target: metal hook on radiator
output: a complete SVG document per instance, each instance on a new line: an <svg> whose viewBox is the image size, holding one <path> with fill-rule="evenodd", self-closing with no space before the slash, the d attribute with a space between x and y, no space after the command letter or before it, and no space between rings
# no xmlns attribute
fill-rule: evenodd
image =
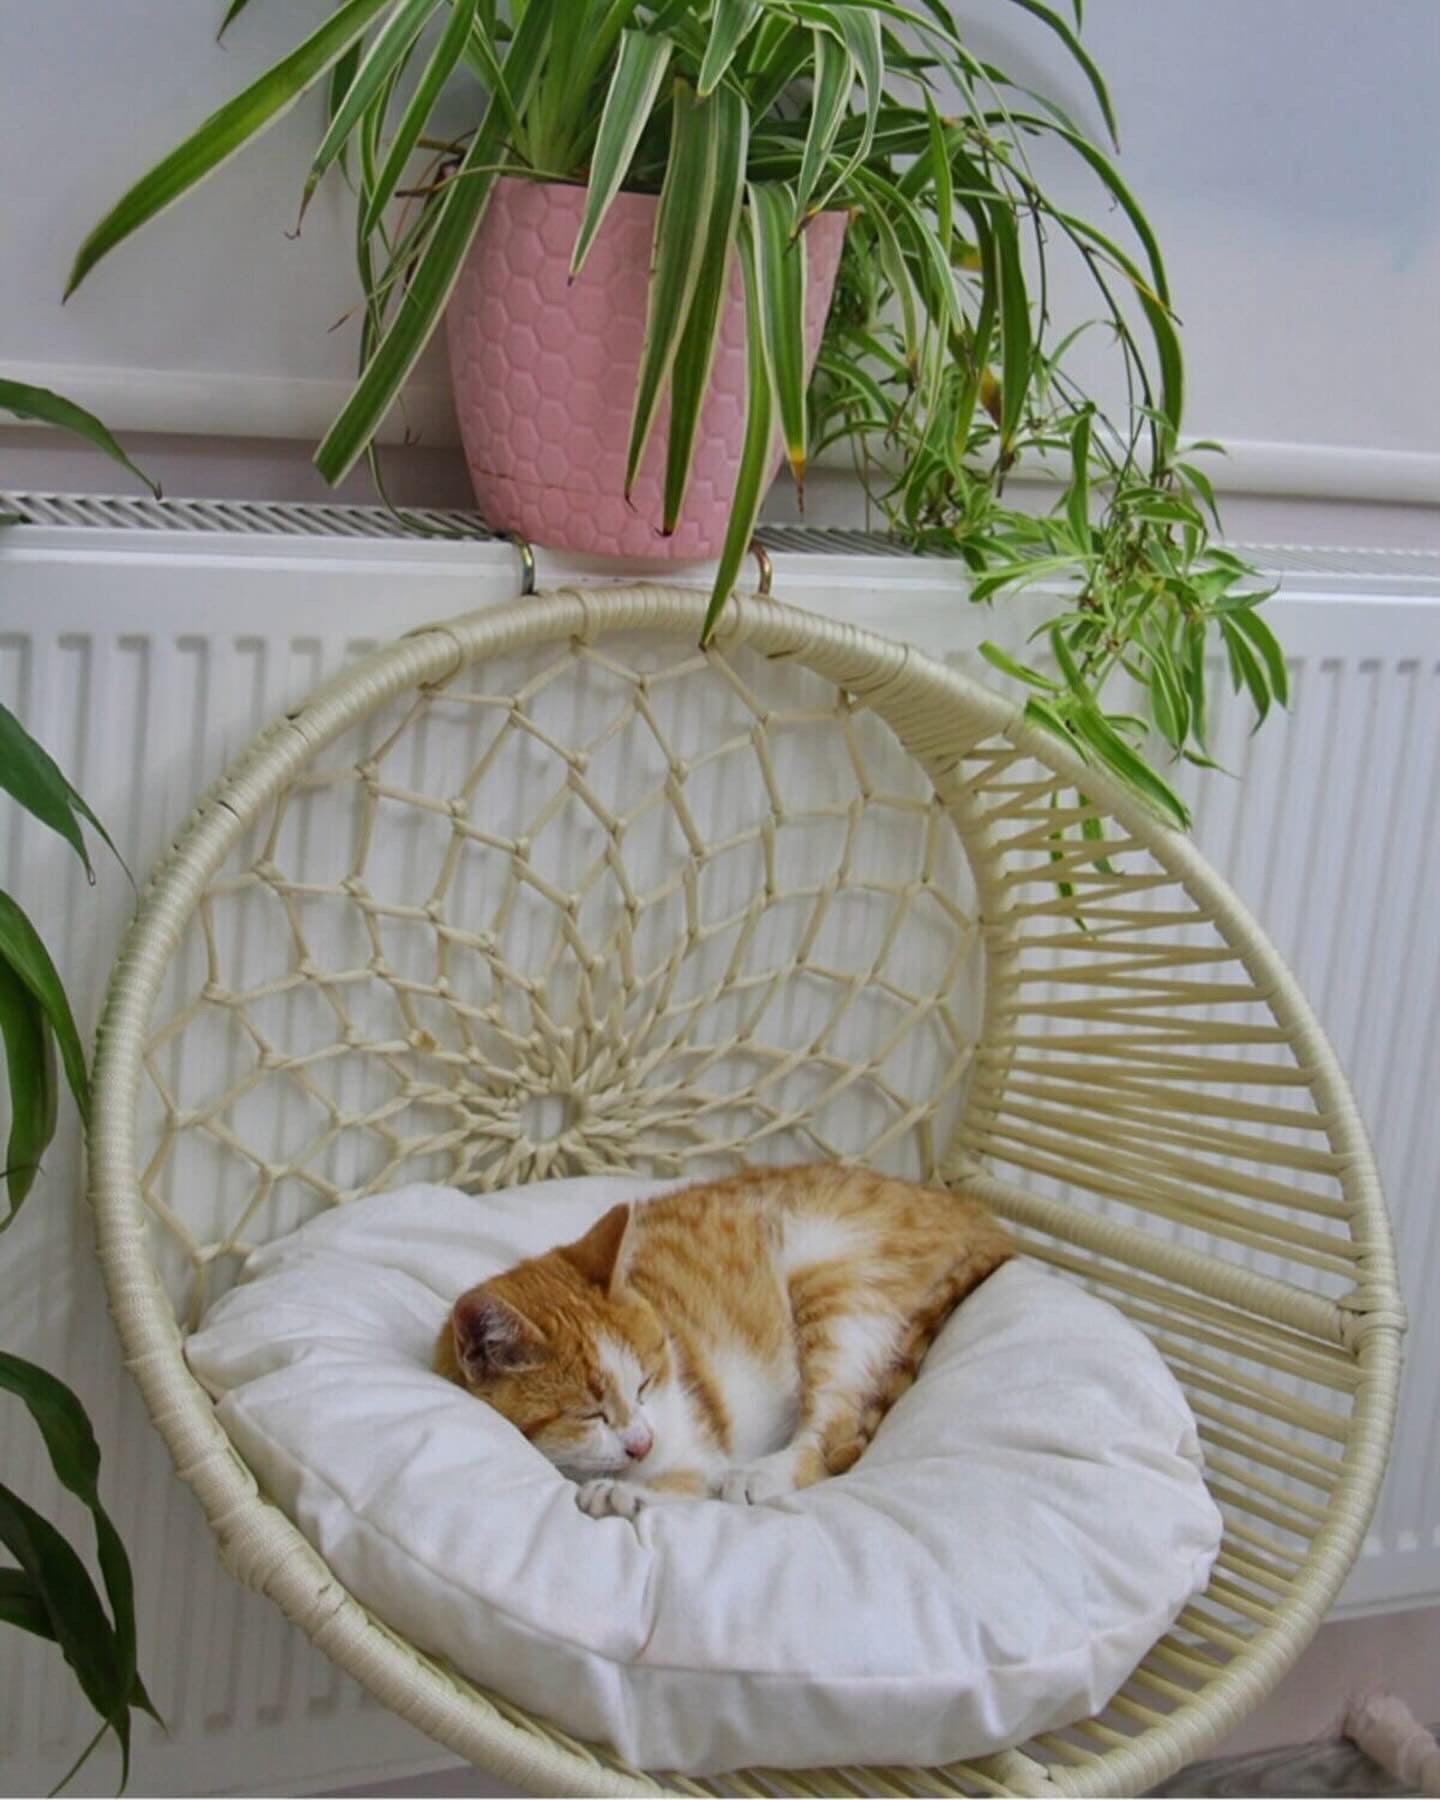
<svg viewBox="0 0 1440 1800"><path fill-rule="evenodd" d="M757 592L760 596L769 596L771 592L773 573L773 566L769 553L757 537L753 537L749 547L759 566L759 581Z"/></svg>
<svg viewBox="0 0 1440 1800"><path fill-rule="evenodd" d="M536 590L536 562L533 549L529 541L519 531L513 531L506 534L508 540L516 549L520 557L522 581L521 598L533 595Z"/></svg>

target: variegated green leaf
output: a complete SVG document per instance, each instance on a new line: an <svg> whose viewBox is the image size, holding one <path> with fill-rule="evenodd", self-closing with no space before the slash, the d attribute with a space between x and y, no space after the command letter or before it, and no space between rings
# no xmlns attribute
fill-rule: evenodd
<svg viewBox="0 0 1440 1800"><path fill-rule="evenodd" d="M359 67L363 40L356 40L332 67L329 75L327 95L327 128L334 120L354 80ZM343 144L338 155L342 171L348 176L348 163L346 150Z"/></svg>
<svg viewBox="0 0 1440 1800"><path fill-rule="evenodd" d="M987 640L978 646L981 656L996 669L1034 689L1052 694L1058 691L1056 684L1036 671L1021 664L995 644Z"/></svg>
<svg viewBox="0 0 1440 1800"><path fill-rule="evenodd" d="M794 209L793 193L785 183L752 182L749 187L760 320L767 366L773 386L787 460L802 504L806 469L806 381L804 327L806 272L806 250L803 241L791 237L789 227Z"/></svg>
<svg viewBox="0 0 1440 1800"><path fill-rule="evenodd" d="M857 68L866 97L866 124L856 152L857 162L867 155L885 93L885 51L879 14L872 10L856 6L841 6L831 8L835 22Z"/></svg>
<svg viewBox="0 0 1440 1800"><path fill-rule="evenodd" d="M1030 383L1032 356L1028 301L1014 215L1003 200L991 206L990 213L999 282L998 300L1001 340L1001 439L1007 449L1011 444L1023 415Z"/></svg>
<svg viewBox="0 0 1440 1800"><path fill-rule="evenodd" d="M141 226L168 208L286 113L359 37L377 14L393 0L345 0L338 10L296 49L215 112L202 125L134 184L94 227L79 247L65 290L67 298L100 259Z"/></svg>
<svg viewBox="0 0 1440 1800"><path fill-rule="evenodd" d="M316 453L315 464L330 483L339 482L369 446L439 320L492 191L505 140L505 110L492 96L465 156L440 205L438 217L388 327L369 360L352 395ZM503 67L510 96L523 104L538 76L558 0L530 0L510 43Z"/></svg>
<svg viewBox="0 0 1440 1800"><path fill-rule="evenodd" d="M720 109L698 100L686 82L675 82L671 148L657 210L645 329L637 380L627 458L625 492L630 495L686 324L705 252L705 236L693 229L693 220L710 216L716 183L720 140Z"/></svg>
<svg viewBox="0 0 1440 1800"><path fill-rule="evenodd" d="M1090 548L1089 498L1089 459L1093 413L1087 409L1080 414L1071 432L1070 445L1072 468L1071 479L1066 496L1067 517L1077 546L1088 555Z"/></svg>
<svg viewBox="0 0 1440 1800"><path fill-rule="evenodd" d="M913 278L905 259L895 227L886 210L878 206L868 209L868 221L875 231L877 258L899 306L902 336L907 364L912 380L918 367L921 346L920 305Z"/></svg>
<svg viewBox="0 0 1440 1800"><path fill-rule="evenodd" d="M774 410L771 378L766 365L753 219L748 212L742 213L738 238L744 284L746 311L746 422L729 523L701 633L702 644L710 639L748 550L769 477L774 438Z"/></svg>
<svg viewBox="0 0 1440 1800"><path fill-rule="evenodd" d="M930 95L926 90L924 98L929 137L929 150L932 172L937 239L942 253L948 261L952 260L954 228L954 186L945 131Z"/></svg>
<svg viewBox="0 0 1440 1800"><path fill-rule="evenodd" d="M702 99L715 90L729 67L742 43L760 17L762 10L759 0L715 0L708 39L697 82L697 93Z"/></svg>
<svg viewBox="0 0 1440 1800"><path fill-rule="evenodd" d="M1189 824L1189 812L1169 784L1154 772L1107 721L1098 708L1091 704L1078 708L1073 715L1073 728L1083 747L1093 754L1093 758L1116 774L1172 824L1184 830Z"/></svg>
<svg viewBox="0 0 1440 1800"><path fill-rule="evenodd" d="M1230 619L1222 616L1219 622L1229 664L1233 689L1238 694L1243 687L1248 688L1257 713L1257 723L1264 720L1269 706L1269 696L1260 665L1249 645L1242 635L1236 631Z"/></svg>
<svg viewBox="0 0 1440 1800"><path fill-rule="evenodd" d="M1229 622L1248 639L1253 648L1258 652L1268 677L1269 691L1282 707L1289 704L1289 682L1287 665L1284 654L1268 623L1251 608L1240 608L1227 615Z"/></svg>
<svg viewBox="0 0 1440 1800"><path fill-rule="evenodd" d="M375 101L386 82L397 71L432 16L446 0L399 0L360 62L337 107L315 155L303 189L302 214L323 175L339 155L366 109Z"/></svg>
<svg viewBox="0 0 1440 1800"><path fill-rule="evenodd" d="M671 400L664 493L663 530L672 533L679 517L690 472L695 437L729 289L732 260L743 194L749 119L743 99L729 85L721 85L701 106L715 111L715 178L708 214L694 219L692 227L704 240L701 263L686 326L675 356L670 382Z"/></svg>
<svg viewBox="0 0 1440 1800"><path fill-rule="evenodd" d="M656 101L672 49L671 39L627 29L621 36L619 53L605 102L591 164L585 208L570 264L571 277L578 274L605 214L628 173L636 147Z"/></svg>
<svg viewBox="0 0 1440 1800"><path fill-rule="evenodd" d="M863 7L830 5L811 9L810 17L823 16L844 45L859 76L866 106L863 126L847 161L820 197L811 202L811 211L823 210L845 186L855 172L869 157L882 104L885 98L885 54L879 14Z"/></svg>
<svg viewBox="0 0 1440 1800"><path fill-rule="evenodd" d="M396 189L442 89L458 61L475 23L478 0L452 0L449 17L405 106L377 173L363 192L360 231L367 239L376 229Z"/></svg>
<svg viewBox="0 0 1440 1800"><path fill-rule="evenodd" d="M796 190L796 209L791 233L798 231L810 199L818 185L847 112L847 103L856 78L856 65L844 45L827 31L818 29L813 32L814 78L810 102L810 117Z"/></svg>

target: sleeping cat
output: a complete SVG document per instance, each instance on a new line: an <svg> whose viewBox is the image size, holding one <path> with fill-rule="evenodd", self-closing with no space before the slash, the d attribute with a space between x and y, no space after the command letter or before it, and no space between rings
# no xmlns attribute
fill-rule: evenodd
<svg viewBox="0 0 1440 1800"><path fill-rule="evenodd" d="M436 1345L435 1368L492 1405L577 1484L579 1505L591 1516L633 1516L644 1504L694 1496L756 1504L843 1471L857 1460L888 1408L912 1380L931 1341L954 1306L1013 1252L1005 1231L980 1205L948 1192L838 1164L754 1170L611 1209L579 1240L530 1259L461 1295Z"/></svg>

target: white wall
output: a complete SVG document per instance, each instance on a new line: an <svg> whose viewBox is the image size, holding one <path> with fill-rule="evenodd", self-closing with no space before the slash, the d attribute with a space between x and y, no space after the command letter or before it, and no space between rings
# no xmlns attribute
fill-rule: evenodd
<svg viewBox="0 0 1440 1800"><path fill-rule="evenodd" d="M1440 501L1440 362L1433 352L1440 293L1440 16L1432 0L1167 0L1089 0L1085 35L1114 88L1124 139L1123 169L1160 229L1190 350L1192 430L1225 438L1234 453L1220 479L1235 492L1365 503ZM62 311L58 301L70 255L88 225L136 173L328 10L328 0L255 1L220 48L213 41L221 0L6 0L0 18L0 370L60 381L124 430L306 439L322 429L342 399L354 356L350 331L328 329L353 300L341 190L333 181L310 212L302 239L287 241L318 105L303 106L258 146L101 266ZM1083 117L1094 112L1045 33L1017 10L967 0L979 47L999 51L1017 71L1055 80ZM417 380L409 419L431 446L453 442L441 360L432 356ZM1440 542L1435 520L1397 510L1349 515L1342 535L1379 542ZM304 479L291 452L243 478L287 495ZM0 482L33 486L25 454L34 437L0 440ZM234 491L235 457L213 475L203 446L188 446L191 493L209 476ZM1306 508L1292 524L1335 541ZM454 490L454 468L419 477Z"/></svg>
<svg viewBox="0 0 1440 1800"><path fill-rule="evenodd" d="M101 403L108 421L125 428L302 437L327 421L355 365L355 331L329 329L355 302L344 195L337 181L318 196L299 238L289 238L322 103L317 94L276 126L267 137L103 264L61 310L60 301L71 258L86 231L127 185L187 131L329 13L329 0L256 0L221 46L214 33L224 7L207 0L5 0L0 17L0 365L13 374L30 365L67 372L74 396ZM434 375L419 382L419 423L433 427Z"/></svg>
<svg viewBox="0 0 1440 1800"><path fill-rule="evenodd" d="M1120 168L1159 231L1188 351L1191 431L1221 437L1252 464L1289 462L1313 491L1340 491L1340 484L1389 479L1405 498L1440 500L1440 363L1431 352L1440 310L1440 15L1431 0L1264 0L1091 0L1085 8L1085 41L1110 79L1123 136ZM987 34L982 40L1093 121L1096 108L1052 41L1003 20L1008 9L986 5ZM1095 187L1084 175L1064 186L1093 207ZM1084 292L1067 279L1062 299Z"/></svg>

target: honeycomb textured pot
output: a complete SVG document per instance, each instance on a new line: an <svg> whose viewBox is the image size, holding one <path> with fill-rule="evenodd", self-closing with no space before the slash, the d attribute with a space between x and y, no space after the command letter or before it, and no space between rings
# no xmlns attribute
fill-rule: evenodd
<svg viewBox="0 0 1440 1800"><path fill-rule="evenodd" d="M661 536L663 472L669 409L663 402L630 502L624 497L624 472L633 396L643 337L656 200L650 195L617 195L574 283L567 273L585 199L582 187L506 178L499 181L469 252L447 314L447 337L458 417L479 509L492 524L553 548L623 557L703 559L718 554L724 536L742 441L745 399L744 311L739 267L734 264L683 510L673 536ZM807 367L814 361L831 298L846 226L843 212L819 216L806 230L807 276L805 316Z"/></svg>

